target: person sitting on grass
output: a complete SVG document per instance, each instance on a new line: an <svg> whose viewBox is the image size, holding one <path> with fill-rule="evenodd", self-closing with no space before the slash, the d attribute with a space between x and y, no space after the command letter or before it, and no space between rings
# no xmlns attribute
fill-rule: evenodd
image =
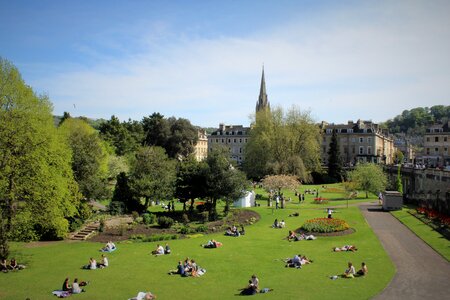
<svg viewBox="0 0 450 300"><path fill-rule="evenodd" d="M163 247L159 244L158 243L156 249L152 251L152 254L157 255L164 255L165 251Z"/></svg>
<svg viewBox="0 0 450 300"><path fill-rule="evenodd" d="M101 259L100 263L97 264L97 267L102 268L108 267L109 265L109 263L107 257L103 254L101 255Z"/></svg>
<svg viewBox="0 0 450 300"><path fill-rule="evenodd" d="M106 252L111 252L115 250L116 250L116 246L115 245L112 241L108 241L107 244L99 251Z"/></svg>
<svg viewBox="0 0 450 300"><path fill-rule="evenodd" d="M275 219L274 224L273 222L272 228L279 228L279 224L278 219Z"/></svg>
<svg viewBox="0 0 450 300"><path fill-rule="evenodd" d="M239 294L244 295L253 295L259 292L259 279L255 276L257 275L252 275L251 279L249 281L249 285L248 283L247 287L240 289L241 293Z"/></svg>
<svg viewBox="0 0 450 300"><path fill-rule="evenodd" d="M78 294L82 292L85 292L85 290L81 288L82 284L83 283L84 283L83 285L87 285L86 283L82 282L82 283L79 284L78 282L78 278L75 278L73 283L72 286L72 293L74 294Z"/></svg>
<svg viewBox="0 0 450 300"><path fill-rule="evenodd" d="M359 272L355 273L360 276L364 276L368 273L368 269L365 263L366 262L362 262L361 267L361 269L357 271Z"/></svg>
<svg viewBox="0 0 450 300"><path fill-rule="evenodd" d="M354 252L358 250L355 246L351 245L344 245L344 246L340 248L338 247L334 247L331 249L335 252L351 251Z"/></svg>
<svg viewBox="0 0 450 300"><path fill-rule="evenodd" d="M179 261L176 269L174 270L170 270L168 274L170 275L177 274L182 275L180 276L185 277L187 276L185 271L185 267L183 265L182 261Z"/></svg>
<svg viewBox="0 0 450 300"><path fill-rule="evenodd" d="M62 287L62 291L71 291L72 289L72 287L69 282L69 278L67 277L64 281Z"/></svg>
<svg viewBox="0 0 450 300"><path fill-rule="evenodd" d="M233 236L237 237L241 235L240 234L236 227L236 226L233 225L232 227L228 227L227 231L226 231L225 235L229 236Z"/></svg>
<svg viewBox="0 0 450 300"><path fill-rule="evenodd" d="M287 225L285 225L285 221L283 220L281 221L280 221L278 225L280 229L281 228L283 228Z"/></svg>
<svg viewBox="0 0 450 300"><path fill-rule="evenodd" d="M343 275L342 273L342 277L347 278L354 278L354 276L356 273L355 269L352 263L353 262L348 262L348 267L345 271Z"/></svg>
<svg viewBox="0 0 450 300"><path fill-rule="evenodd" d="M97 269L97 263L95 259L91 257L89 260L89 263L82 268L84 269L88 269L92 270Z"/></svg>
<svg viewBox="0 0 450 300"><path fill-rule="evenodd" d="M207 242L207 244L201 245L203 248L217 248L223 245L222 244L222 243L217 241L213 239Z"/></svg>
<svg viewBox="0 0 450 300"><path fill-rule="evenodd" d="M166 243L164 251L164 254L170 254L171 252L171 250L168 244L169 243Z"/></svg>
<svg viewBox="0 0 450 300"><path fill-rule="evenodd" d="M298 241L299 239L295 232L290 230L289 231L288 235L287 237L288 241Z"/></svg>
<svg viewBox="0 0 450 300"><path fill-rule="evenodd" d="M0 271L6 273L8 272L8 268L6 259L2 259L0 265Z"/></svg>

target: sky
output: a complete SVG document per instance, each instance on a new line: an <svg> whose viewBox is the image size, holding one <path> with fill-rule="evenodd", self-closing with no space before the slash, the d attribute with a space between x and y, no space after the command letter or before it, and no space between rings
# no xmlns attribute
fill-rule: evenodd
<svg viewBox="0 0 450 300"><path fill-rule="evenodd" d="M195 126L218 127L219 123L249 126L258 99L262 69L264 65L267 93L271 107L280 107L287 110L294 106L303 111L309 111L314 120L338 123L361 119L381 122L394 117L404 110L419 107L450 104L450 1L443 0L349 1L316 1L312 0L282 1L236 0L206 1L113 1L64 0L16 1L0 0L0 56L12 62L19 70L26 83L38 93L48 95L54 107L54 115L61 115L66 111L72 115L109 119L113 114L123 120L140 120L156 111L167 117L188 118Z"/></svg>

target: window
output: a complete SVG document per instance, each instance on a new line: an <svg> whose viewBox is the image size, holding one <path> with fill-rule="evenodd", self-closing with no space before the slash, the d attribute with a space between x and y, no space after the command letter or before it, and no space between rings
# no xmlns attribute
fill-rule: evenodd
<svg viewBox="0 0 450 300"><path fill-rule="evenodd" d="M352 149L352 154L355 154L355 146L353 146Z"/></svg>
<svg viewBox="0 0 450 300"><path fill-rule="evenodd" d="M352 143L355 143L356 142L356 138L352 137L351 140Z"/></svg>
<svg viewBox="0 0 450 300"><path fill-rule="evenodd" d="M435 138L435 142L439 142L439 137L437 135Z"/></svg>
<svg viewBox="0 0 450 300"><path fill-rule="evenodd" d="M228 139L228 143L231 143L231 139Z"/></svg>
<svg viewBox="0 0 450 300"><path fill-rule="evenodd" d="M440 151L439 150L438 148L435 148L435 152L436 154Z"/></svg>
<svg viewBox="0 0 450 300"><path fill-rule="evenodd" d="M426 139L427 142L430 142L430 138L428 136Z"/></svg>
<svg viewBox="0 0 450 300"><path fill-rule="evenodd" d="M372 154L371 149L371 148L369 145L367 148L367 154L370 155Z"/></svg>
<svg viewBox="0 0 450 300"><path fill-rule="evenodd" d="M372 138L370 137L368 137L367 140L368 143L371 143L372 142Z"/></svg>
<svg viewBox="0 0 450 300"><path fill-rule="evenodd" d="M353 129L348 129L348 133L353 133Z"/></svg>
<svg viewBox="0 0 450 300"><path fill-rule="evenodd" d="M247 143L247 137L245 140L245 143Z"/></svg>
<svg viewBox="0 0 450 300"><path fill-rule="evenodd" d="M359 138L359 143L363 143L364 142L364 138L362 137Z"/></svg>
<svg viewBox="0 0 450 300"><path fill-rule="evenodd" d="M447 137L442 138L444 139L444 142L447 142Z"/></svg>
<svg viewBox="0 0 450 300"><path fill-rule="evenodd" d="M222 143L224 143L224 139L222 139Z"/></svg>
<svg viewBox="0 0 450 300"><path fill-rule="evenodd" d="M329 134L333 133L332 132L332 129L326 129L326 133Z"/></svg>
<svg viewBox="0 0 450 300"><path fill-rule="evenodd" d="M239 148L239 153L242 153L242 148Z"/></svg>
<svg viewBox="0 0 450 300"><path fill-rule="evenodd" d="M359 148L359 154L364 154L364 148L365 147L361 146Z"/></svg>
<svg viewBox="0 0 450 300"><path fill-rule="evenodd" d="M426 154L429 155L430 153L430 148L426 148Z"/></svg>
<svg viewBox="0 0 450 300"><path fill-rule="evenodd" d="M234 143L236 143L236 139L234 139Z"/></svg>
<svg viewBox="0 0 450 300"><path fill-rule="evenodd" d="M242 143L242 138L240 138L239 141L239 143Z"/></svg>
<svg viewBox="0 0 450 300"><path fill-rule="evenodd" d="M219 141L219 139L216 139L216 143L220 142Z"/></svg>

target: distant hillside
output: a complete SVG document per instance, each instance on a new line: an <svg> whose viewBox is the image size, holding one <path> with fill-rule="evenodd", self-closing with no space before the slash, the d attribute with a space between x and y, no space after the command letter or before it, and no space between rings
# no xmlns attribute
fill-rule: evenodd
<svg viewBox="0 0 450 300"><path fill-rule="evenodd" d="M450 118L450 106L438 105L429 108L427 107L420 107L414 108L410 110L404 110L401 115L397 115L395 118L387 120L387 121L381 124L383 127L389 129L390 132L396 134L401 133L406 134L411 136L418 135L423 135L428 125L435 123L446 123Z"/></svg>

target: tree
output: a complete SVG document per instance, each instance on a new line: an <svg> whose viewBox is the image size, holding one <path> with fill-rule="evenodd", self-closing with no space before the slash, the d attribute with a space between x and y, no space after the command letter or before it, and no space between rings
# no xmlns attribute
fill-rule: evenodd
<svg viewBox="0 0 450 300"><path fill-rule="evenodd" d="M207 166L205 162L198 162L195 157L192 155L187 158L187 159L179 161L177 164L177 169L176 190L175 195L182 203L186 203L187 201L191 201L190 210L192 210L194 203L194 199L199 198L205 198L206 176L206 168Z"/></svg>
<svg viewBox="0 0 450 300"><path fill-rule="evenodd" d="M300 182L298 180L295 176L283 175L269 175L271 176L267 176L262 180L262 184L265 189L269 191L272 190L276 190L280 195L282 189L290 189L294 190L300 186Z"/></svg>
<svg viewBox="0 0 450 300"><path fill-rule="evenodd" d="M169 124L168 123L164 116L159 113L154 113L148 117L144 117L142 121L144 133L145 134L144 138L143 145L148 146L155 146L164 147L168 139L170 132Z"/></svg>
<svg viewBox="0 0 450 300"><path fill-rule="evenodd" d="M217 217L216 207L217 201L221 199L225 201L226 206L225 210L227 213L230 202L244 195L246 189L248 185L245 174L233 167L229 159L229 152L223 148L215 148L208 156L205 161L207 165L206 174L206 196L211 200L210 213L210 218L214 221Z"/></svg>
<svg viewBox="0 0 450 300"><path fill-rule="evenodd" d="M175 162L168 157L163 148L159 147L141 147L136 154L130 169L129 183L134 196L146 198L145 199L144 209L147 210L150 204L151 199L160 200L172 199L174 194L176 175Z"/></svg>
<svg viewBox="0 0 450 300"><path fill-rule="evenodd" d="M250 133L250 138L245 148L245 159L243 167L245 172L252 178L259 179L267 175L280 174L294 175L306 182L311 180L311 172L320 168L320 153L319 149L320 131L319 127L313 122L308 112L302 112L294 106L285 114L280 107L270 111L264 111L258 112L255 116L255 120Z"/></svg>
<svg viewBox="0 0 450 300"><path fill-rule="evenodd" d="M380 166L372 163L365 163L361 164L358 164L353 171L349 172L348 178L350 182L353 182L357 188L366 192L366 198L368 198L368 192L371 192L375 194L384 190L385 190L387 183L387 177Z"/></svg>
<svg viewBox="0 0 450 300"><path fill-rule="evenodd" d="M71 118L66 120L59 128L66 138L72 150L72 167L75 179L79 186L81 193L88 199L94 199L108 196L107 182L108 170L108 156L106 146L99 136L97 132L88 124L84 120Z"/></svg>
<svg viewBox="0 0 450 300"><path fill-rule="evenodd" d="M134 128L133 127L134 124L128 124L124 122L122 124L119 119L113 115L110 120L108 120L100 124L99 128L100 136L114 147L116 154L120 156L133 152L138 148L141 143L142 137L142 133L137 137L129 130ZM142 132L142 126L140 129Z"/></svg>
<svg viewBox="0 0 450 300"><path fill-rule="evenodd" d="M133 193L130 186L128 177L125 172L122 172L117 175L116 183L111 203L111 209L118 205L124 208L125 212L129 213L133 211L140 211L143 209L142 205L139 200L139 198L133 196Z"/></svg>
<svg viewBox="0 0 450 300"><path fill-rule="evenodd" d="M191 124L189 120L181 118L177 119L171 116L168 120L170 130L170 134L166 143L165 148L170 158L185 158L194 152L194 146L198 139L198 131L196 127Z"/></svg>
<svg viewBox="0 0 450 300"><path fill-rule="evenodd" d="M332 133L332 135L329 149L328 154L328 176L333 179L336 182L342 181L342 160L340 154L339 147L337 139L337 134L335 128Z"/></svg>
<svg viewBox="0 0 450 300"><path fill-rule="evenodd" d="M46 96L37 96L21 77L19 71L9 62L0 57L0 234L0 257L5 258L8 254L8 240L26 240L63 238L67 234L69 227L68 218L76 216L80 198L70 165L71 157L70 149L64 139L59 135L54 126L50 102Z"/></svg>

